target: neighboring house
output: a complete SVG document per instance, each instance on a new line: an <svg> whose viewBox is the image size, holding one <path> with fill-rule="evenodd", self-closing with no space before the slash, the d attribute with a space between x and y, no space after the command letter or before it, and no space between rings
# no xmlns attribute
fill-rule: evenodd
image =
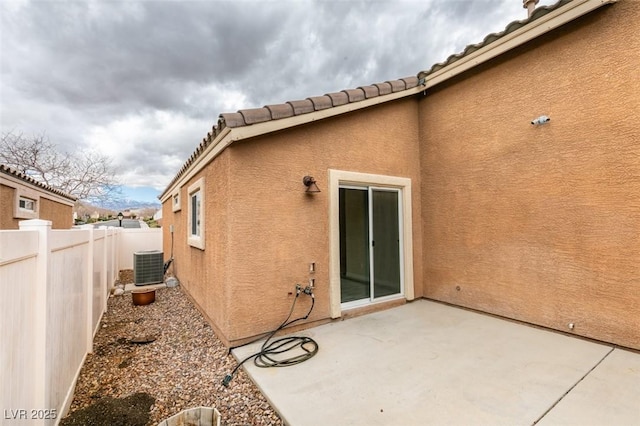
<svg viewBox="0 0 640 426"><path fill-rule="evenodd" d="M73 208L76 198L39 182L32 178L14 169L4 165L0 165L0 229L18 229L20 221L30 219L41 219L51 221L53 229L67 229L73 226Z"/></svg>
<svg viewBox="0 0 640 426"><path fill-rule="evenodd" d="M162 224L162 209L159 209L154 213L153 218L154 222L155 220L160 227Z"/></svg>
<svg viewBox="0 0 640 426"><path fill-rule="evenodd" d="M390 307L421 296L640 350L640 124L640 6L634 1L573 0L535 9L528 20L518 21L416 76L277 105L224 114L162 194L165 254L174 236L174 273L228 346L275 328L288 314L294 284L315 280L316 306L306 326ZM321 192L308 194L302 177L312 176ZM552 119L544 125L530 123L544 114ZM306 310L302 300L295 314Z"/></svg>

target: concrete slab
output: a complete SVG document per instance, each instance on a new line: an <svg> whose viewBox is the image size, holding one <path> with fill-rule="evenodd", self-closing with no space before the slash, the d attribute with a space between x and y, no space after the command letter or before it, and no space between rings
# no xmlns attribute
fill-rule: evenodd
<svg viewBox="0 0 640 426"><path fill-rule="evenodd" d="M418 300L404 306L340 322L336 322L298 333L314 338L321 348L313 359L292 367L261 369L249 362L245 364L245 369L289 425L390 425L467 424L514 425L535 423L611 351L610 347L425 300ZM260 343L233 350L236 359L243 359L260 348Z"/></svg>
<svg viewBox="0 0 640 426"><path fill-rule="evenodd" d="M166 283L161 283L153 284L138 286L132 283L128 284L126 284L124 289L125 293L133 291L139 291L157 289L166 287Z"/></svg>
<svg viewBox="0 0 640 426"><path fill-rule="evenodd" d="M543 418L538 425L640 425L640 354L618 349L615 349L582 381Z"/></svg>

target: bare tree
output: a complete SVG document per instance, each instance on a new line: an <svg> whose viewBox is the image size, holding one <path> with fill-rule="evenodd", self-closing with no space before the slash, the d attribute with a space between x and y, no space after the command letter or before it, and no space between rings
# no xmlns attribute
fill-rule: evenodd
<svg viewBox="0 0 640 426"><path fill-rule="evenodd" d="M40 182L76 197L80 200L93 201L99 201L120 196L114 169L109 158L92 150L83 150L76 154L62 151L43 134L30 137L26 137L21 133L8 132L2 134L0 145L0 162L21 172Z"/></svg>

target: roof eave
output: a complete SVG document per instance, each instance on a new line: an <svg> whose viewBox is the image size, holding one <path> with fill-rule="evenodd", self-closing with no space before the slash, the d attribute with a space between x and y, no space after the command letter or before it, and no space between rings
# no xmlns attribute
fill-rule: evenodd
<svg viewBox="0 0 640 426"><path fill-rule="evenodd" d="M188 181L197 173L222 152L231 142L230 134L233 129L228 127L221 130L210 144L205 149L202 153L197 156L193 163L189 165L182 175L168 186L158 197L162 204L168 199L181 187L183 183Z"/></svg>
<svg viewBox="0 0 640 426"><path fill-rule="evenodd" d="M163 191L158 198L163 203L182 186L187 182L230 145L235 142L306 124L388 102L411 96L420 93L424 90L423 86L419 85L415 87L384 95L321 110L281 119L267 121L246 126L236 127L226 127L211 143L186 170L184 174Z"/></svg>
<svg viewBox="0 0 640 426"><path fill-rule="evenodd" d="M273 120L241 127L233 128L231 138L232 142L250 138L274 132L344 114L402 98L411 96L424 91L424 87L420 85L416 87L385 95L367 99L305 114L290 117L276 120Z"/></svg>
<svg viewBox="0 0 640 426"><path fill-rule="evenodd" d="M47 194L47 197L55 201L72 205L78 200L77 197L71 195L40 182L8 166L0 165L0 177L5 179L9 182L31 187L33 189Z"/></svg>
<svg viewBox="0 0 640 426"><path fill-rule="evenodd" d="M565 5L515 30L479 49L432 73L425 71L419 72L418 77L423 84L422 88L427 89L437 85L479 65L503 54L540 36L572 21L604 5L617 2L617 0L573 0Z"/></svg>

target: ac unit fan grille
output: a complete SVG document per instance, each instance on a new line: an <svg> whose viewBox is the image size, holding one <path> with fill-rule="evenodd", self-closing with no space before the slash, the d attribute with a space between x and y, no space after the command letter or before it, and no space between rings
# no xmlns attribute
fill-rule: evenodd
<svg viewBox="0 0 640 426"><path fill-rule="evenodd" d="M163 252L155 250L157 251L143 251L134 253L134 282L137 286L154 284L163 282L164 275Z"/></svg>

